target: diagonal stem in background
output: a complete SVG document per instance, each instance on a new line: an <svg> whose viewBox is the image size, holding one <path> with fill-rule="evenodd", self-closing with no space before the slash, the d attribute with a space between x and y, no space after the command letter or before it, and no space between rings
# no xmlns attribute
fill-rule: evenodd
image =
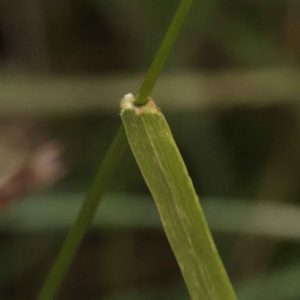
<svg viewBox="0 0 300 300"><path fill-rule="evenodd" d="M84 201L79 214L65 241L61 251L56 260L37 299L40 300L50 300L54 298L58 291L80 244L95 214L101 199L108 187L110 181L126 148L127 142L124 128L122 124L108 151L104 159L97 176ZM139 96L136 105L143 105L151 92L163 67L187 15L194 0L182 0L181 4L178 9L164 39L157 53L145 80L144 81L139 92Z"/></svg>
<svg viewBox="0 0 300 300"><path fill-rule="evenodd" d="M78 216L73 226L70 230L61 250L49 274L37 299L42 300L48 300L53 299L62 283L64 278L80 244L97 210L100 201L107 189L110 181L128 145L123 125L121 126L118 131L104 158L98 173L83 203Z"/></svg>

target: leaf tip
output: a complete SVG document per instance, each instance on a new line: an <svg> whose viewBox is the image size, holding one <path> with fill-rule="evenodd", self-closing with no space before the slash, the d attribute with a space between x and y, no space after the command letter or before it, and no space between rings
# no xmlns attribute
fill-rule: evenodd
<svg viewBox="0 0 300 300"><path fill-rule="evenodd" d="M143 105L139 106L135 104L135 98L133 94L129 93L130 94L126 94L121 100L121 115L123 114L125 110L134 110L136 114L147 113L156 113L160 112L160 111L159 107L155 104L154 100L150 97L149 96L147 102Z"/></svg>

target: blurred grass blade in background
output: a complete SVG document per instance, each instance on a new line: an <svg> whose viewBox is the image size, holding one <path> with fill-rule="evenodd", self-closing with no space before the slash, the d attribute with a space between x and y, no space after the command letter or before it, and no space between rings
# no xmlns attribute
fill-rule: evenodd
<svg viewBox="0 0 300 300"><path fill-rule="evenodd" d="M150 97L144 106L138 106L134 104L135 99L132 94L128 94L121 100L121 116L126 132L129 143L146 182L154 198L160 214L163 226L177 260L191 296L193 300L232 300L236 299L235 295L225 270L216 249L191 180L168 125L164 117Z"/></svg>
<svg viewBox="0 0 300 300"><path fill-rule="evenodd" d="M50 272L38 297L39 300L54 299L55 296L64 278L82 239L88 227L93 219L100 201L106 191L110 181L127 147L127 142L125 137L124 128L121 126L107 152L104 158L98 173L91 187L88 192L75 223L69 232L62 248Z"/></svg>

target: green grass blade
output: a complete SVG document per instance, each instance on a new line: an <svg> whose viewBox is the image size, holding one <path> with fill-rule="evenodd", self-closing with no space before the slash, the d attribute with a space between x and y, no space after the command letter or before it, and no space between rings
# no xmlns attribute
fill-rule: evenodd
<svg viewBox="0 0 300 300"><path fill-rule="evenodd" d="M124 147L127 143L123 126L121 126L118 133L108 151L101 166L100 170L92 186L87 195L75 224L71 229L60 253L52 268L42 289L37 299L40 300L49 300L53 299L58 290L69 267L79 245L86 231L94 216L99 203L102 197L105 192L124 151ZM193 0L182 0L181 4L172 22L160 48L153 62L145 80L140 90L139 104L143 104L149 95L161 71L169 53L177 37L185 19L188 13Z"/></svg>
<svg viewBox="0 0 300 300"><path fill-rule="evenodd" d="M134 106L134 95L128 94L121 102L122 112L121 116L131 148L147 184L153 196L159 211L163 226L178 263L191 296L193 300L236 300L235 295L222 263L216 249L192 183L168 125L162 113L151 99L143 106Z"/></svg>
<svg viewBox="0 0 300 300"><path fill-rule="evenodd" d="M40 300L49 300L54 298L71 263L74 256L83 237L95 214L100 201L107 188L111 179L128 144L127 141L123 126L121 126L105 156L99 171L85 199L79 214L73 226L70 230L59 255L49 274L45 283L37 299Z"/></svg>

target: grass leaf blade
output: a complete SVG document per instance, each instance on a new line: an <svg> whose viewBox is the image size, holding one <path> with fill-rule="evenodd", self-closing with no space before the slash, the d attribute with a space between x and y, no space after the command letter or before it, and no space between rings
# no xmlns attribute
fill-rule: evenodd
<svg viewBox="0 0 300 300"><path fill-rule="evenodd" d="M193 300L236 300L235 295L222 263L216 249L192 183L168 125L164 117L151 98L144 106L134 106L134 96L129 94L121 101L121 115L129 143L146 182L153 196L159 211L163 226L177 260L191 296Z"/></svg>

